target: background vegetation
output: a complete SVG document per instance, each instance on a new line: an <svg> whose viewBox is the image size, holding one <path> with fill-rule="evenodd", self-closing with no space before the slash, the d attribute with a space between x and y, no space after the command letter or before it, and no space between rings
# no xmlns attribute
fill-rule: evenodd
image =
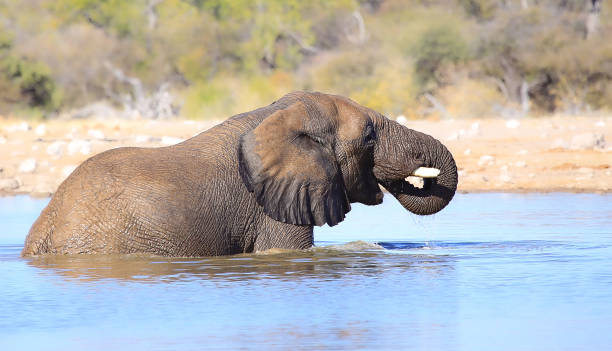
<svg viewBox="0 0 612 351"><path fill-rule="evenodd" d="M224 118L268 103L290 91L302 89L343 94L393 117L402 114L412 119L426 116L457 117L540 115L554 113L574 114L612 110L612 5L602 0L313 0L25 0L0 0L0 115L53 117L64 114L82 116L87 108L98 114L115 109L127 117L162 118L179 114L191 118Z"/></svg>

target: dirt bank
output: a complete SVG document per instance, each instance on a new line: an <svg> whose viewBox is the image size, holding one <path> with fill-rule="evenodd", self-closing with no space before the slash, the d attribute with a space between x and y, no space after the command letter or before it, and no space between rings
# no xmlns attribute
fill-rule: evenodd
<svg viewBox="0 0 612 351"><path fill-rule="evenodd" d="M459 170L459 190L465 192L488 191L526 191L612 192L612 118L551 117L547 118L512 120L493 119L479 120L403 121L406 126L432 135L449 147L457 162ZM97 153L121 146L153 147L171 145L213 126L216 122L174 120L170 121L101 121L89 120L55 121L37 123L0 119L0 195L29 194L33 196L49 196L78 164Z"/></svg>

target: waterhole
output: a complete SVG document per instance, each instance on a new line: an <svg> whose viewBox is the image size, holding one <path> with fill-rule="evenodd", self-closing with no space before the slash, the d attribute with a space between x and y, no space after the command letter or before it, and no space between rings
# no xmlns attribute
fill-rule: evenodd
<svg viewBox="0 0 612 351"><path fill-rule="evenodd" d="M459 194L443 212L426 218L409 214L389 195L379 207L354 205L343 224L315 229L316 248L303 251L281 251L225 257L175 259L138 255L19 258L25 234L47 201L20 197L0 198L0 350L235 350L239 349L292 350L332 349L337 350L606 350L612 343L609 327L612 323L612 195L554 193L550 194Z"/></svg>

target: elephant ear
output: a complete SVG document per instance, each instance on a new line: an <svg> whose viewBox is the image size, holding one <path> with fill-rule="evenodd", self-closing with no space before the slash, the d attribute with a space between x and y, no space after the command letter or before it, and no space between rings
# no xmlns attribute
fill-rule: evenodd
<svg viewBox="0 0 612 351"><path fill-rule="evenodd" d="M324 125L320 123L311 123L305 107L301 102L296 102L285 109L276 111L265 119L259 126L242 136L239 147L239 169L241 177L248 190L254 193L257 203L263 207L265 213L275 220L296 225L322 225L326 223L332 226L342 221L350 208L342 177L333 151L331 134L307 131L306 124Z"/></svg>

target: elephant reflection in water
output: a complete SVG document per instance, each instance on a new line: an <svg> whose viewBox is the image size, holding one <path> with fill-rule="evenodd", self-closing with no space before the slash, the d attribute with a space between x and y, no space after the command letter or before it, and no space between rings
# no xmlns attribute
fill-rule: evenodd
<svg viewBox="0 0 612 351"><path fill-rule="evenodd" d="M33 257L27 262L30 266L52 272L58 276L70 280L86 283L102 280L163 282L170 283L184 280L189 281L200 278L209 281L219 281L226 282L264 279L297 280L305 279L328 280L337 280L362 276L380 276L391 271L395 274L417 276L447 274L452 268L450 260L445 256L391 255L384 251L371 249L359 250L349 244L346 248L338 248L320 247L309 250L269 250L263 253L199 258L179 258L152 256L147 254L111 255L44 255Z"/></svg>
<svg viewBox="0 0 612 351"><path fill-rule="evenodd" d="M219 125L174 146L155 148L126 147L106 151L85 161L62 183L28 233L22 255L147 253L166 256L213 256L264 251L272 248L305 249L313 246L313 226L334 225L342 221L354 202L375 205L382 202L381 184L408 210L419 215L433 214L445 207L453 197L457 184L457 169L451 154L440 142L429 136L407 128L347 98L320 93L296 92L287 95L268 106L232 117ZM424 178L423 187L415 187L404 179L410 175Z"/></svg>

